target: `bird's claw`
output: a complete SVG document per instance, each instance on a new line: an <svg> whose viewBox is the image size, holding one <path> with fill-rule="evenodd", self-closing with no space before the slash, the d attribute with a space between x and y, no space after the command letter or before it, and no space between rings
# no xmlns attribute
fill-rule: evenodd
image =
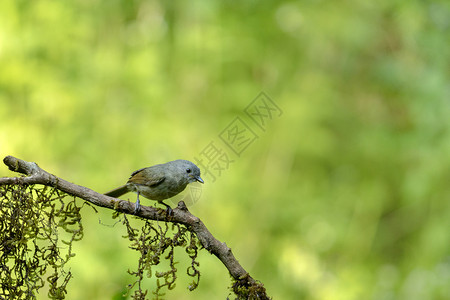
<svg viewBox="0 0 450 300"><path fill-rule="evenodd" d="M169 205L166 210L166 215L171 216L173 216L173 210Z"/></svg>
<svg viewBox="0 0 450 300"><path fill-rule="evenodd" d="M137 214L140 210L140 203L139 198L139 194L138 192L137 200L135 205L134 214Z"/></svg>

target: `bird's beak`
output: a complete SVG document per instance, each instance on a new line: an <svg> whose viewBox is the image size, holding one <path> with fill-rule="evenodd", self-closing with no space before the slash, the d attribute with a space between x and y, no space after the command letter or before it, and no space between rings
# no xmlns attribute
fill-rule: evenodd
<svg viewBox="0 0 450 300"><path fill-rule="evenodd" d="M195 177L196 180L197 181L203 184L204 183L203 179L199 176Z"/></svg>

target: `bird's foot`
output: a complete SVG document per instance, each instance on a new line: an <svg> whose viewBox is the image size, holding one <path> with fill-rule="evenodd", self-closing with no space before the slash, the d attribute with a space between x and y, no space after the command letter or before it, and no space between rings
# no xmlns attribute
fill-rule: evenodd
<svg viewBox="0 0 450 300"><path fill-rule="evenodd" d="M167 216L173 216L173 209L168 205L162 202L160 203L163 204L165 207L166 205L166 211L165 211Z"/></svg>
<svg viewBox="0 0 450 300"><path fill-rule="evenodd" d="M173 216L173 209L169 206L168 208L167 206L166 213L168 216Z"/></svg>
<svg viewBox="0 0 450 300"><path fill-rule="evenodd" d="M140 210L141 206L140 205L139 199L138 198L135 205L134 214L137 214Z"/></svg>

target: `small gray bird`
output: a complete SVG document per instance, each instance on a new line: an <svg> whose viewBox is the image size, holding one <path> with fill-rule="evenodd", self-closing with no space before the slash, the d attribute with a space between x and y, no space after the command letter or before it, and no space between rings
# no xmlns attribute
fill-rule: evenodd
<svg viewBox="0 0 450 300"><path fill-rule="evenodd" d="M167 207L169 216L172 211L171 207L162 201L176 195L183 191L189 183L196 182L205 183L200 176L200 169L192 162L185 160L175 160L164 164L160 164L138 170L132 173L127 183L124 185L108 192L104 194L116 198L130 192L137 192L137 199L135 209L136 214L140 209L139 195L141 194L148 199L155 200Z"/></svg>

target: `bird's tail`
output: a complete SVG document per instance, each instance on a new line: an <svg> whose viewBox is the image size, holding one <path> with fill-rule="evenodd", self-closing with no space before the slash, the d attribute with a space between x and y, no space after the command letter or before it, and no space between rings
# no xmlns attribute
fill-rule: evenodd
<svg viewBox="0 0 450 300"><path fill-rule="evenodd" d="M117 198L128 192L130 192L129 191L126 185L123 185L104 194L105 195L112 197Z"/></svg>

